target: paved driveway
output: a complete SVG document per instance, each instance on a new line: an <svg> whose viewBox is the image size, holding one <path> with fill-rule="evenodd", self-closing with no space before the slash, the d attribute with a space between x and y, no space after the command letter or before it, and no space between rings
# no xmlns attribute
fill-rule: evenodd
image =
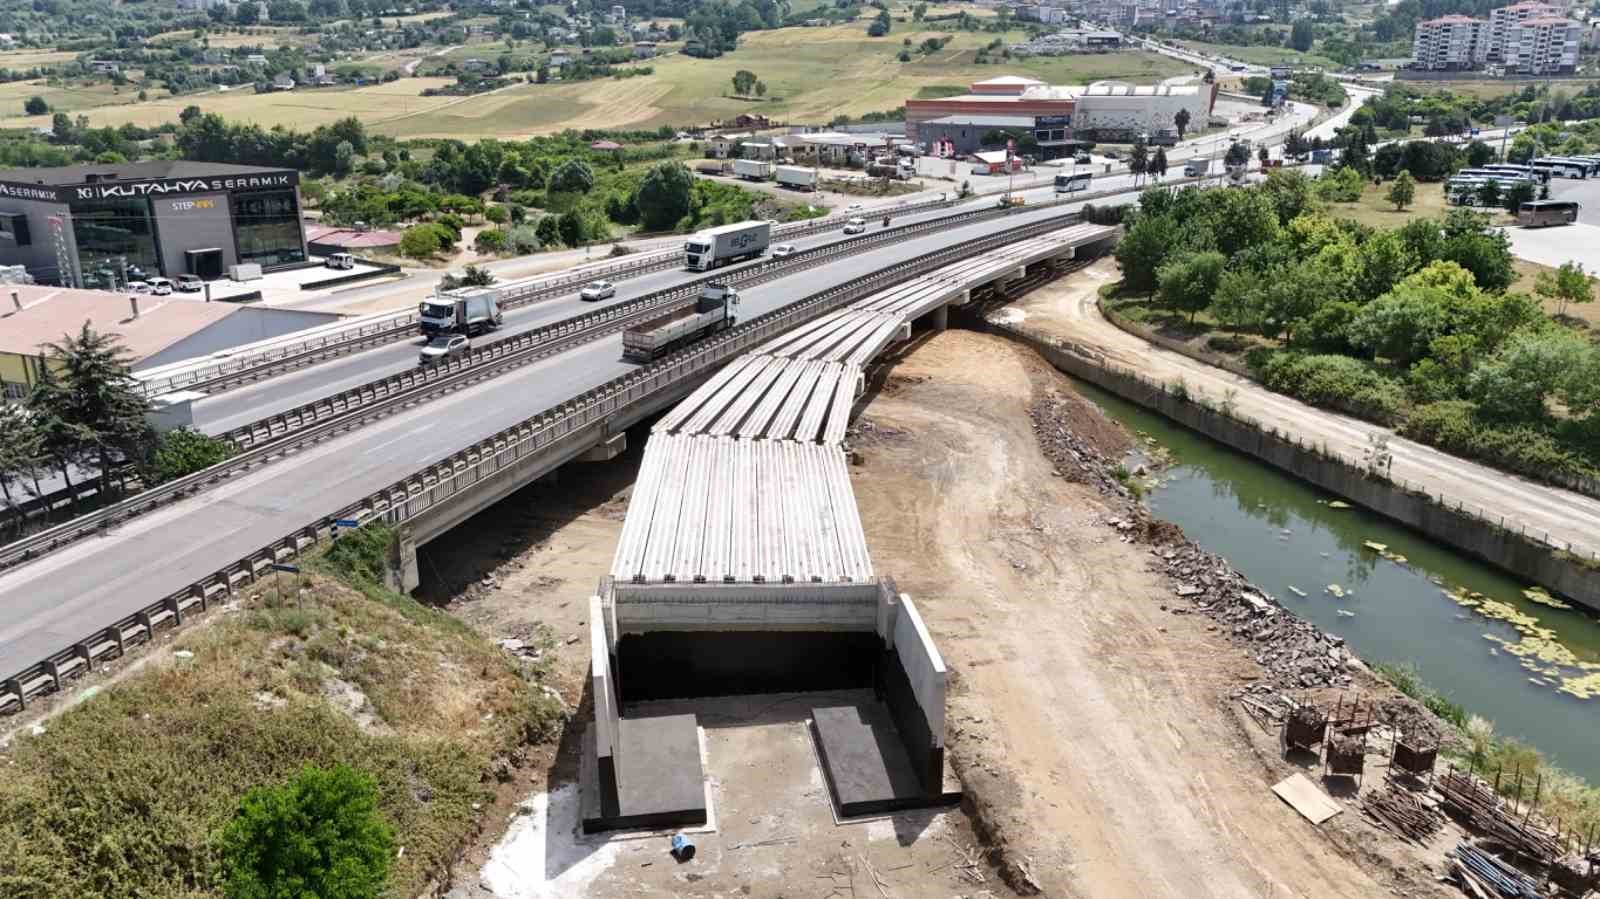
<svg viewBox="0 0 1600 899"><path fill-rule="evenodd" d="M1554 267L1574 260L1583 264L1586 270L1593 272L1600 271L1600 225L1581 222L1572 225L1539 228L1508 227L1504 229L1511 242L1513 254L1522 259Z"/></svg>

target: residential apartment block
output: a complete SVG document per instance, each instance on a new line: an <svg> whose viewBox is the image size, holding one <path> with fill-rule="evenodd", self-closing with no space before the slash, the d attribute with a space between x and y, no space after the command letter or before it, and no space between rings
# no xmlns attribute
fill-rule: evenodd
<svg viewBox="0 0 1600 899"><path fill-rule="evenodd" d="M1432 70L1464 70L1473 68L1484 62L1488 49L1489 22L1457 14L1417 23L1414 39L1413 56L1417 67Z"/></svg>
<svg viewBox="0 0 1600 899"><path fill-rule="evenodd" d="M1508 31L1503 57L1507 69L1520 74L1541 75L1570 73L1576 70L1584 29L1582 23L1557 16L1547 16L1525 19L1512 25Z"/></svg>
<svg viewBox="0 0 1600 899"><path fill-rule="evenodd" d="M1489 16L1487 60L1491 62L1507 62L1506 48L1511 28L1524 20L1536 18L1562 17L1564 13L1562 7L1550 3L1526 1L1490 10Z"/></svg>

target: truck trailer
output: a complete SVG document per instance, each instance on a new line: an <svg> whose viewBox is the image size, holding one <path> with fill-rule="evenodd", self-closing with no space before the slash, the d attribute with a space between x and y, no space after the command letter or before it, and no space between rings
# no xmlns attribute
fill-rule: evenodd
<svg viewBox="0 0 1600 899"><path fill-rule="evenodd" d="M775 170L777 184L802 190L815 190L817 183L817 173L814 169L796 166L778 166Z"/></svg>
<svg viewBox="0 0 1600 899"><path fill-rule="evenodd" d="M738 159L733 162L733 173L737 176L749 180L767 180L772 177L774 166L772 162L748 159Z"/></svg>
<svg viewBox="0 0 1600 899"><path fill-rule="evenodd" d="M705 230L692 236L685 244L686 265L690 270L705 271L733 262L760 256L765 252L770 242L771 226L767 221L746 221Z"/></svg>
<svg viewBox="0 0 1600 899"><path fill-rule="evenodd" d="M419 316L422 334L429 337L455 333L471 336L498 328L504 319L498 304L499 290L491 288L469 288L439 292L419 304Z"/></svg>
<svg viewBox="0 0 1600 899"><path fill-rule="evenodd" d="M623 356L626 361L649 362L693 341L731 327L737 322L730 307L739 304L739 295L735 289L724 284L713 282L703 286L696 303L671 311L625 330L623 334Z"/></svg>
<svg viewBox="0 0 1600 899"><path fill-rule="evenodd" d="M1210 169L1212 161L1210 158L1195 158L1186 162L1184 168L1184 174L1188 177L1195 177L1207 174Z"/></svg>

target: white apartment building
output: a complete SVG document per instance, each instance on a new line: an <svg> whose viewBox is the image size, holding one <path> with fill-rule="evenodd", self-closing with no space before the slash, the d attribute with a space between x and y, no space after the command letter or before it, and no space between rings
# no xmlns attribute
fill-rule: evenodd
<svg viewBox="0 0 1600 899"><path fill-rule="evenodd" d="M1415 30L1413 56L1417 67L1430 70L1464 70L1476 67L1485 60L1488 48L1489 21L1459 15L1449 15L1418 23Z"/></svg>
<svg viewBox="0 0 1600 899"><path fill-rule="evenodd" d="M1553 3L1525 1L1491 10L1489 16L1489 28L1486 60L1494 62L1507 62L1505 50L1511 28L1519 22L1532 18L1564 17L1563 8Z"/></svg>
<svg viewBox="0 0 1600 899"><path fill-rule="evenodd" d="M1510 27L1503 52L1506 69L1517 73L1537 75L1571 73L1576 69L1584 32L1582 23L1557 16L1526 18Z"/></svg>

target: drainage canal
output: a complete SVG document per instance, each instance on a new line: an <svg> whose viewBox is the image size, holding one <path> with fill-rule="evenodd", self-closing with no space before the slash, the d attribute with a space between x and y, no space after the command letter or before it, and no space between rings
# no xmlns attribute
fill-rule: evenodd
<svg viewBox="0 0 1600 899"><path fill-rule="evenodd" d="M1472 713L1491 720L1499 733L1533 744L1559 765L1596 783L1600 778L1600 622L1585 612L1552 607L1550 598L1496 569L1440 546L1411 531L1359 509L1091 385L1075 381L1078 390L1142 438L1143 451L1127 462L1130 469L1166 452L1172 464L1157 469L1146 500L1156 516L1178 524L1193 541L1224 558L1288 608L1344 639L1365 661L1413 664L1424 683Z"/></svg>

